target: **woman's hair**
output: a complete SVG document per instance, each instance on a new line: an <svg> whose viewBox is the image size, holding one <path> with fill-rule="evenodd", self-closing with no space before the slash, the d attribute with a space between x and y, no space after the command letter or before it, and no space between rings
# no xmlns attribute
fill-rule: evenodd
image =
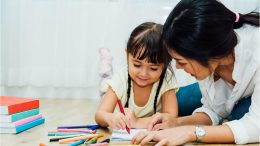
<svg viewBox="0 0 260 146"><path fill-rule="evenodd" d="M140 60L142 60L146 59L150 63L159 64L163 64L164 68L160 77L159 83L157 89L154 101L154 112L156 112L156 105L161 86L163 82L166 72L168 66L171 61L171 56L166 52L168 51L161 48L161 41L162 25L151 22L145 22L138 26L133 30L127 43L127 54L131 53L130 54L134 57ZM127 96L127 100L125 106L126 107L128 107L131 90L131 78L129 74L128 75L128 83Z"/></svg>
<svg viewBox="0 0 260 146"><path fill-rule="evenodd" d="M181 0L172 11L168 17L164 25L163 29L162 38L164 46L169 50L175 50L179 54L185 57L196 60L202 65L208 67L208 63L209 59L220 58L228 55L233 53L234 49L238 42L236 34L233 29L239 28L244 24L248 24L256 26L259 26L259 13L254 12L244 15L235 13L226 8L224 5L216 0Z"/></svg>

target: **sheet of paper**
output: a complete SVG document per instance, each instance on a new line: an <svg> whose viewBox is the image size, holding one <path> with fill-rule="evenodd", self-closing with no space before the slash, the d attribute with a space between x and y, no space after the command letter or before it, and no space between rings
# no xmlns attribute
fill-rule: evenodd
<svg viewBox="0 0 260 146"><path fill-rule="evenodd" d="M138 132L142 131L146 131L148 129L130 129L130 134L128 134L126 130L113 130L112 132L111 141L131 141L134 135L135 136Z"/></svg>

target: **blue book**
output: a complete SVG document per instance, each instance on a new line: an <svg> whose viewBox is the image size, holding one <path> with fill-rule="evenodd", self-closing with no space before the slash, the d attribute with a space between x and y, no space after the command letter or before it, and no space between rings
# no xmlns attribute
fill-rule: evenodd
<svg viewBox="0 0 260 146"><path fill-rule="evenodd" d="M30 110L29 110L22 112L17 113L9 115L4 115L0 114L0 123L5 123L18 121L18 120L33 116L39 114L39 108L34 109Z"/></svg>
<svg viewBox="0 0 260 146"><path fill-rule="evenodd" d="M10 128L0 128L0 133L6 133L13 134L21 132L36 126L44 123L45 121L45 119L43 118L39 118L41 119L37 119L33 121L27 123L16 127Z"/></svg>

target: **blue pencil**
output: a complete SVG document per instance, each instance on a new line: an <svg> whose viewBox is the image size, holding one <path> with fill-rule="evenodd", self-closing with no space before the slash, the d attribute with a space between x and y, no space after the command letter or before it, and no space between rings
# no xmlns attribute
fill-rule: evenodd
<svg viewBox="0 0 260 146"><path fill-rule="evenodd" d="M101 127L98 125L80 125L78 126L60 126L56 129L65 129L63 128L72 129L83 128L87 128L91 130L95 130Z"/></svg>
<svg viewBox="0 0 260 146"><path fill-rule="evenodd" d="M72 133L68 132L59 132L55 133L48 133L48 136L61 136L70 135L83 134L91 134L87 132L86 133L84 132L85 133L81 132L76 132Z"/></svg>

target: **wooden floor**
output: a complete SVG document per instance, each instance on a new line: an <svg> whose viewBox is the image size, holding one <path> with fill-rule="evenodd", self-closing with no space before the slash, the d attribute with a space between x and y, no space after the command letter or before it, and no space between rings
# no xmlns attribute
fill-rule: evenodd
<svg viewBox="0 0 260 146"><path fill-rule="evenodd" d="M54 146L61 145L57 142L50 142L47 135L49 131L56 130L57 126L66 125L78 125L95 124L94 118L94 114L98 105L98 101L87 99L40 99L40 111L45 118L45 123L43 124L18 134L11 135L9 134L0 134L0 146L39 146L40 143L44 144L47 146ZM111 133L108 129L102 129L102 131L106 133L106 138L110 138L109 137ZM249 144L255 146L260 144ZM216 144L213 146L217 146L220 144ZM214 145L212 144L206 144L209 145ZM67 145L66 143L62 145ZM192 145L191 143L187 145Z"/></svg>

